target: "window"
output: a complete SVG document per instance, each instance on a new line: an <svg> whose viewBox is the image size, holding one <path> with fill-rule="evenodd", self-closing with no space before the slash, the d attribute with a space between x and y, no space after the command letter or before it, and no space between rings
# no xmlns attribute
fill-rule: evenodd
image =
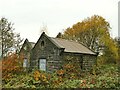
<svg viewBox="0 0 120 90"><path fill-rule="evenodd" d="M39 62L39 69L45 71L46 71L46 59L40 59Z"/></svg>
<svg viewBox="0 0 120 90"><path fill-rule="evenodd" d="M23 66L23 67L27 67L27 59L24 59Z"/></svg>
<svg viewBox="0 0 120 90"><path fill-rule="evenodd" d="M41 47L44 48L44 44L45 44L43 40L41 43Z"/></svg>

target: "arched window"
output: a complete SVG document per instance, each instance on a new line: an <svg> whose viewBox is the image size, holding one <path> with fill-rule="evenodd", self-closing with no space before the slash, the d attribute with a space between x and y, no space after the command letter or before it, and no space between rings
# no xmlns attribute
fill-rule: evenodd
<svg viewBox="0 0 120 90"><path fill-rule="evenodd" d="M41 43L41 47L44 48L44 44L45 44L43 40Z"/></svg>

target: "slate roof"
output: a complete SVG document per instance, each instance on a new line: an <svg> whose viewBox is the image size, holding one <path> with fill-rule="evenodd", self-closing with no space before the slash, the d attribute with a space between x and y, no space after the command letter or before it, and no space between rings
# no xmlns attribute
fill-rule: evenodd
<svg viewBox="0 0 120 90"><path fill-rule="evenodd" d="M23 48L24 44L28 43L26 44L29 45L30 49L31 49L34 47L35 43L33 42L29 42L28 38L27 40L26 38L22 46L21 47L20 53Z"/></svg>
<svg viewBox="0 0 120 90"><path fill-rule="evenodd" d="M56 45L60 48L64 48L65 49L64 52L70 52L75 53L79 53L90 54L95 55L97 54L82 44L78 43L74 41L64 40L66 39L55 38L49 37L55 45Z"/></svg>

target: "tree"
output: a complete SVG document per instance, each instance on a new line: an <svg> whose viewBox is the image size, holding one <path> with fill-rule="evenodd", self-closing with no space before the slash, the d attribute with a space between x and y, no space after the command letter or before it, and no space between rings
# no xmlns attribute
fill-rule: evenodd
<svg viewBox="0 0 120 90"><path fill-rule="evenodd" d="M71 39L80 43L82 43L89 48L96 52L100 52L98 53L102 52L105 56L105 54L109 55L107 53L109 52L111 56L112 53L111 59L113 55L115 57L117 58L118 56L116 52L117 52L117 49L115 44L113 40L110 36L109 30L111 29L110 24L101 16L95 15L93 16L89 18L89 17L81 22L79 22L76 24L75 24L71 27L67 28L64 32L62 36L62 38L69 39Z"/></svg>
<svg viewBox="0 0 120 90"><path fill-rule="evenodd" d="M10 54L12 55L7 55L9 56L5 58L2 62L2 76L3 80L6 80L12 78L14 74L17 74L22 72L23 74L23 69L22 64L23 60L23 56L18 56L17 54L13 53Z"/></svg>
<svg viewBox="0 0 120 90"><path fill-rule="evenodd" d="M1 18L0 23L0 28L1 36L2 50L2 57L5 56L5 55L10 49L13 45L14 40L13 37L14 36L13 31L12 25L14 25L10 22L8 22L6 18Z"/></svg>
<svg viewBox="0 0 120 90"><path fill-rule="evenodd" d="M20 35L18 34L16 34L12 31L14 30L13 25L13 23L9 22L8 21L6 18L2 17L0 20L0 34L1 32L0 36L0 40L1 38L0 43L2 47L1 46L2 50L2 57L3 57L7 56L8 52L10 52L14 50L15 50L15 45L21 44L20 43L23 41L21 40L20 39ZM19 43L18 42L19 40Z"/></svg>
<svg viewBox="0 0 120 90"><path fill-rule="evenodd" d="M101 47L104 43L102 41L103 39L102 38L108 37L109 39L110 35L109 32L110 26L108 22L106 21L105 20L105 19L100 16L96 15L95 15L90 18L88 18L82 21L83 22L78 22L78 23L73 25L72 28L67 28L64 32L64 38L72 39L76 41L84 43L86 46L95 51L99 49L98 44L100 45L101 43Z"/></svg>
<svg viewBox="0 0 120 90"><path fill-rule="evenodd" d="M115 37L114 42L115 40L118 50L118 62L120 65L120 37Z"/></svg>
<svg viewBox="0 0 120 90"><path fill-rule="evenodd" d="M18 54L19 54L22 44L20 43L24 40L22 38L21 40L20 33L16 33L14 37L15 41L14 43L14 47L17 55Z"/></svg>

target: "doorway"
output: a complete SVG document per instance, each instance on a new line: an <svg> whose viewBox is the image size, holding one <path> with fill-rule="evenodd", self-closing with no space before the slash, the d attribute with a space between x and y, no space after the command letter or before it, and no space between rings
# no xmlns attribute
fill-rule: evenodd
<svg viewBox="0 0 120 90"><path fill-rule="evenodd" d="M46 71L46 59L40 59L39 62L39 69L43 71Z"/></svg>

